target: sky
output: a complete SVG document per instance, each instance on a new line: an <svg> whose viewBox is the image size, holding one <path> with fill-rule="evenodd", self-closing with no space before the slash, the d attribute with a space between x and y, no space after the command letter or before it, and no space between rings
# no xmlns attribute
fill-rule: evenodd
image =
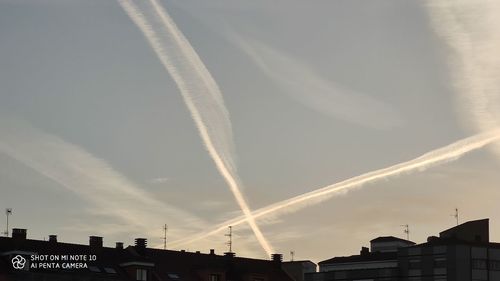
<svg viewBox="0 0 500 281"><path fill-rule="evenodd" d="M375 0L295 1L159 0L191 45L219 87L231 125L233 146L230 150L248 205L252 210L374 170L397 164L493 127L499 124L498 80L489 80L488 89L465 87L468 78L487 78L500 68L494 61L466 55L482 49L466 48L446 36L446 18L421 1ZM28 237L41 240L55 233L62 242L88 243L88 235L103 235L105 245L113 246L116 240L131 244L136 237L147 237L151 247L162 247L163 225L168 224L167 243L204 231L242 213L208 152L174 79L167 72L139 28L116 1L78 0L0 0L0 208L13 207L10 227L28 228ZM267 240L287 261L294 250L296 259L309 259L316 262L335 256L355 254L373 238L390 235L405 238L402 225L410 225L410 239L417 242L455 225L454 208L459 208L461 221L490 217L490 235L493 241L500 241L499 162L498 145L474 151L453 162L365 185L364 187L287 214L256 220ZM267 257L248 226L243 224L234 227L233 249L238 256ZM201 240L174 249L226 252L224 231ZM480 36L485 26L468 27L466 22L462 33L485 46L500 42ZM488 61L480 72L468 66L478 61ZM489 99L468 94L490 92ZM0 219L0 230L5 228L5 221ZM457 86L457 78L466 81Z"/></svg>

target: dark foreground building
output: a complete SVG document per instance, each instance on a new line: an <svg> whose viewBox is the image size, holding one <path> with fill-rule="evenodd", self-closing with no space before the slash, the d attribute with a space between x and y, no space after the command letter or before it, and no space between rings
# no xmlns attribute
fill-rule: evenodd
<svg viewBox="0 0 500 281"><path fill-rule="evenodd" d="M91 236L88 245L71 244L58 242L56 236L50 236L49 241L30 240L26 238L26 229L13 229L12 238L6 237L0 237L0 281L22 280L39 281L109 281L216 281L294 281L291 277L281 269L281 255L274 255L272 260L262 260L237 257L232 252L224 255L216 255L213 250L208 254L154 249L148 248L146 239L136 239L135 245L124 248L123 243L119 243L113 248L103 246L103 241L101 237Z"/></svg>
<svg viewBox="0 0 500 281"><path fill-rule="evenodd" d="M282 265L282 269L286 272L296 281L304 281L304 278L307 273L311 273L316 272L317 268L316 264L309 260L301 260L299 261L293 261L283 262Z"/></svg>
<svg viewBox="0 0 500 281"><path fill-rule="evenodd" d="M306 274L306 281L335 281L339 280L346 281L440 281L500 281L500 243L493 243L489 241L489 219L470 221L444 231L440 233L439 237L431 236L426 243L418 244L405 240L393 237L380 237L371 241L371 249L363 248L360 254L347 257L336 257L319 263L320 272Z"/></svg>

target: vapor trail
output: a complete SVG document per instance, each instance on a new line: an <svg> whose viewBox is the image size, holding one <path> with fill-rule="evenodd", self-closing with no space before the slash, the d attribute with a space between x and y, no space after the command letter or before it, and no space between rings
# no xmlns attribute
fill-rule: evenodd
<svg viewBox="0 0 500 281"><path fill-rule="evenodd" d="M284 92L293 99L315 111L324 115L346 121L355 124L377 129L388 129L401 126L404 122L400 114L385 103L366 95L341 86L323 77L308 65L278 49L254 39L243 38L234 32L230 32L230 39L236 43L271 80L283 88Z"/></svg>
<svg viewBox="0 0 500 281"><path fill-rule="evenodd" d="M443 38L451 50L448 54L449 67L453 85L459 94L457 99L461 110L463 120L477 131L487 131L500 126L500 2L496 0L428 0L427 4L430 14L432 25L438 35ZM495 145L495 151L500 157L500 145Z"/></svg>
<svg viewBox="0 0 500 281"><path fill-rule="evenodd" d="M500 140L500 128L496 130L466 138L441 148L431 151L411 160L385 168L366 173L304 194L285 200L270 205L256 210L252 213L254 218L259 218L273 214L276 215L293 212L309 205L316 204L337 194L345 193L369 183L375 182L382 179L416 171L421 171L434 166L450 162L458 159L467 153L473 151ZM175 247L196 241L207 237L223 230L229 225L238 225L245 222L245 218L241 216L222 223L212 229L187 238L172 242L171 245Z"/></svg>
<svg viewBox="0 0 500 281"><path fill-rule="evenodd" d="M0 154L5 154L32 169L38 173L77 195L92 206L91 215L95 215L114 218L113 227L104 228L96 231L111 233L120 232L130 235L143 235L148 233L152 235L159 232L158 227L163 224L165 216L172 217L170 223L179 227L186 225L206 226L205 222L190 214L160 201L138 187L103 160L94 156L80 147L70 143L58 137L41 131L21 122L6 120L6 118L0 118ZM172 234L181 238L184 233L176 231ZM93 221L93 227L95 232L97 222Z"/></svg>
<svg viewBox="0 0 500 281"><path fill-rule="evenodd" d="M117 0L124 10L142 32L165 68L170 74L179 89L197 127L201 138L209 154L215 163L218 170L228 185L257 239L268 255L274 252L272 248L257 225L248 205L240 189L242 185L238 177L232 157L232 139L231 126L226 108L219 87L195 51L167 13L156 0L150 0L148 9L152 10L156 20L160 20L153 27L149 18L144 15L132 0Z"/></svg>

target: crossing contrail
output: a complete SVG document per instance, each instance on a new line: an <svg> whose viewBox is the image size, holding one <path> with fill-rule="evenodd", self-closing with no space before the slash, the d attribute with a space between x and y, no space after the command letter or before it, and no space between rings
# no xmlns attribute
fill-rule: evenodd
<svg viewBox="0 0 500 281"><path fill-rule="evenodd" d="M385 168L366 173L304 194L272 204L254 211L252 214L254 218L258 218L271 215L276 215L293 212L309 205L312 205L328 199L335 195L346 193L354 189L359 188L369 183L411 172L421 171L431 167L450 162L458 159L467 153L481 148L489 144L500 141L500 128L495 130L480 134L460 140L444 147L433 150L409 161L404 162ZM226 229L230 225L239 225L246 221L246 217L240 216L233 219L223 222L212 229L171 243L171 247L176 247L202 239Z"/></svg>
<svg viewBox="0 0 500 281"><path fill-rule="evenodd" d="M437 34L446 42L451 51L448 54L450 77L454 87L458 94L457 99L460 110L461 116L468 125L473 127L477 131L486 131L500 126L500 16L500 2L496 0L427 0L427 5L430 15L432 25ZM500 144L493 147L498 156L500 156Z"/></svg>
<svg viewBox="0 0 500 281"><path fill-rule="evenodd" d="M237 173L233 158L232 131L228 113L223 100L219 87L193 48L168 14L156 0L150 0L148 9L153 16L146 16L132 0L118 0L123 9L142 32L165 68L171 76L179 89L186 105L189 110L199 132L201 138L209 154L213 160L218 170L228 185L252 230L260 244L269 256L274 250L262 233L255 220L240 188L242 185Z"/></svg>

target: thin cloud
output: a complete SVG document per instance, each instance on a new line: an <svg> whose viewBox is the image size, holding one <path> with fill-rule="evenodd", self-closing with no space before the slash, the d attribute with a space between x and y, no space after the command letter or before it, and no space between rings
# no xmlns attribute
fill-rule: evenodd
<svg viewBox="0 0 500 281"><path fill-rule="evenodd" d="M96 215L102 218L111 217L116 221L116 227L112 231L117 232L142 235L157 233L156 229L166 221L177 227L172 237L181 237L190 229L202 229L208 225L201 219L187 212L156 199L138 187L103 160L98 158L76 145L70 143L58 137L41 131L21 122L7 120L3 118L0 122L0 152L5 154L53 181L88 202L92 207L87 210L87 214ZM101 223L97 221L95 225Z"/></svg>
<svg viewBox="0 0 500 281"><path fill-rule="evenodd" d="M283 52L256 40L243 39L242 37L232 34L231 38L253 61L268 77L282 88L286 94L298 102L321 114L371 128L382 129L388 129L401 126L404 118L388 105L371 97L346 88L324 78L305 63Z"/></svg>
<svg viewBox="0 0 500 281"><path fill-rule="evenodd" d="M495 0L478 1L474 0L427 0L427 5L432 25L437 34L444 40L452 51L448 53L448 58L451 83L458 93L456 97L460 111L460 116L467 125L480 132L490 130L500 125L500 58L499 54L500 44L500 2ZM500 145L495 145L495 151L500 157Z"/></svg>
<svg viewBox="0 0 500 281"><path fill-rule="evenodd" d="M166 183L170 181L170 178L166 177L157 177L159 178L154 178L149 180L149 183L154 184L162 184Z"/></svg>

